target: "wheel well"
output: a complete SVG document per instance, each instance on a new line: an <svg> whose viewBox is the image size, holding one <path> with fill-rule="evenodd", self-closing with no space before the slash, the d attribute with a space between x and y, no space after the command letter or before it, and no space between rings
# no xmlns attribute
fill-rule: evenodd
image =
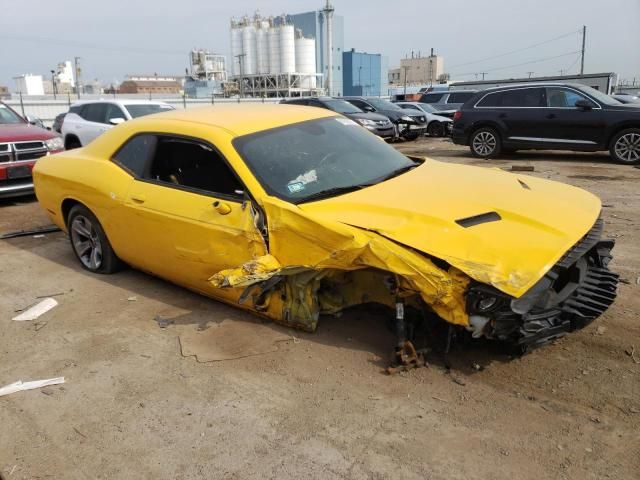
<svg viewBox="0 0 640 480"><path fill-rule="evenodd" d="M640 124L626 124L628 125L623 125L616 128L610 133L607 139L605 144L607 148L611 148L611 143L614 137L619 133L624 130L631 129L631 128L640 129Z"/></svg>
<svg viewBox="0 0 640 480"><path fill-rule="evenodd" d="M73 143L81 146L81 143L79 139L76 135L72 134L67 134L65 137L65 149L69 149L67 148Z"/></svg>
<svg viewBox="0 0 640 480"><path fill-rule="evenodd" d="M68 226L67 222L70 211L75 205L81 205L81 202L78 201L73 199L66 199L62 202L61 209L64 223Z"/></svg>
<svg viewBox="0 0 640 480"><path fill-rule="evenodd" d="M488 122L479 122L478 124L474 124L472 129L471 130L470 138L477 130L484 128L490 128L494 130L497 134L500 139L501 140L502 140L502 136L499 128L495 124Z"/></svg>

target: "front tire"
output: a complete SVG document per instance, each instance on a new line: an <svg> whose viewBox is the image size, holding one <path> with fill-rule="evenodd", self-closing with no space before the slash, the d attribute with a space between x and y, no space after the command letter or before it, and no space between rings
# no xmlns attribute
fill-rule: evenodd
<svg viewBox="0 0 640 480"><path fill-rule="evenodd" d="M445 132L443 124L437 121L433 121L428 125L427 129L427 133L432 137L442 137L444 136Z"/></svg>
<svg viewBox="0 0 640 480"><path fill-rule="evenodd" d="M121 260L117 256L113 250L107 237L97 218L89 209L82 205L75 205L70 211L68 216L67 223L71 245L74 253L80 262L83 268L94 273L109 274L113 273L121 269L123 265Z"/></svg>
<svg viewBox="0 0 640 480"><path fill-rule="evenodd" d="M614 136L610 145L610 154L617 163L632 165L636 164L640 164L640 129L636 128L630 128L621 131Z"/></svg>
<svg viewBox="0 0 640 480"><path fill-rule="evenodd" d="M470 144L469 144L471 152L475 157L484 158L492 158L500 154L501 150L501 142L498 133L493 128L485 127L477 130L473 133L470 139Z"/></svg>

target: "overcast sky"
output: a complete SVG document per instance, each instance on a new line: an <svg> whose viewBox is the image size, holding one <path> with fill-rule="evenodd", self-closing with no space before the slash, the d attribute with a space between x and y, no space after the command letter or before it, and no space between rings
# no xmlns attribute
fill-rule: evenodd
<svg viewBox="0 0 640 480"><path fill-rule="evenodd" d="M522 77L533 71L535 75L558 75L560 70L577 73L579 68L578 54L580 38L577 30L587 24L585 73L615 71L624 79L640 78L640 0L464 0L433 1L409 0L394 2L387 0L333 0L336 12L345 18L345 48L387 55L391 67L412 50L426 52L431 48L444 57L445 71L451 73L452 79L473 80L478 72L487 72L486 78ZM0 84L16 87L12 77L24 73L47 74L59 62L81 56L85 82L96 77L106 83L121 81L126 74L154 73L163 74L181 74L188 65L187 52L194 47L201 47L229 55L229 18L260 10L263 15L302 12L319 8L324 0L110 0L106 1L74 0L0 0L3 22L0 31ZM571 35L513 54L509 52L565 35ZM484 61L477 61L502 54L506 55Z"/></svg>

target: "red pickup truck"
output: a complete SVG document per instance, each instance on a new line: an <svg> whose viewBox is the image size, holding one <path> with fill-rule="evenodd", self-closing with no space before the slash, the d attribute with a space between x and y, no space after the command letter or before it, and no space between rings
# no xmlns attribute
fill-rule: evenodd
<svg viewBox="0 0 640 480"><path fill-rule="evenodd" d="M33 193L32 169L37 159L43 156L64 150L63 140L55 133L29 123L7 105L0 101L0 198L22 195Z"/></svg>

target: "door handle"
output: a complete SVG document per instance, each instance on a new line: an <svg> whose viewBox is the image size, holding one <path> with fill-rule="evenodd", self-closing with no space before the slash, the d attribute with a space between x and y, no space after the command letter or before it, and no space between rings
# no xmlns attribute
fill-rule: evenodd
<svg viewBox="0 0 640 480"><path fill-rule="evenodd" d="M145 202L146 198L144 195L138 194L133 194L132 193L131 198L135 203L137 203L141 204Z"/></svg>
<svg viewBox="0 0 640 480"><path fill-rule="evenodd" d="M548 119L555 119L556 117L556 115L552 113L549 114L545 117Z"/></svg>

